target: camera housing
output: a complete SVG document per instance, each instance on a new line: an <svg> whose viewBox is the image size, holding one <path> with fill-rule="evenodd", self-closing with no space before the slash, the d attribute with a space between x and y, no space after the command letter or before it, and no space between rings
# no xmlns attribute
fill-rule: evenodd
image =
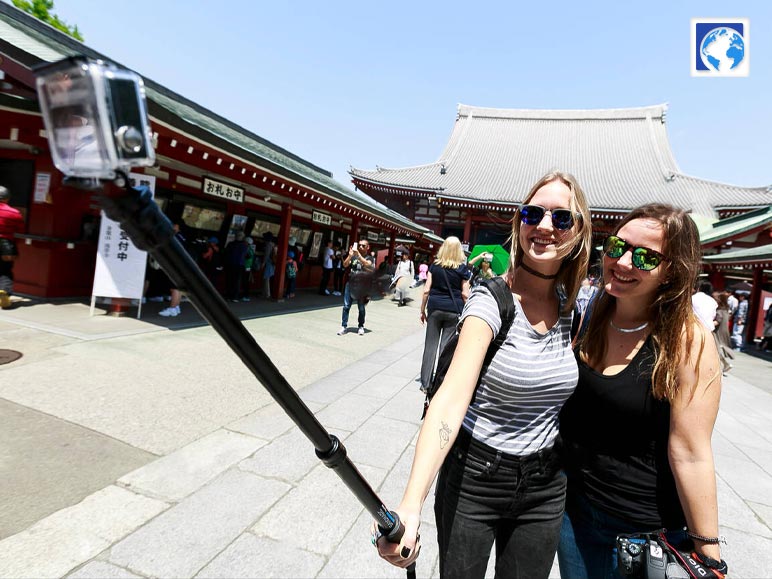
<svg viewBox="0 0 772 579"><path fill-rule="evenodd" d="M103 61L77 56L35 68L37 90L41 109L55 166L68 177L114 179L118 170L128 172L132 167L151 166L156 162L147 113L144 84L137 74Z"/></svg>

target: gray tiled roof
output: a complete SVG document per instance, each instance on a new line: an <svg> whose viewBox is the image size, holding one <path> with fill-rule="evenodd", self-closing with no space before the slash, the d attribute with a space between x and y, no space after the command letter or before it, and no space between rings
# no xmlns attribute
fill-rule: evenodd
<svg viewBox="0 0 772 579"><path fill-rule="evenodd" d="M204 131L212 138L220 139L227 151L264 165L270 169L336 199L373 214L419 235L437 241L442 240L428 229L413 222L363 193L349 188L332 178L330 173L216 114L149 79L143 78L151 112L162 110L173 115L173 125L183 129L194 126ZM114 62L109 58L14 7L0 1L0 39L9 44L24 58L23 64L29 66L41 61L52 62L68 56L82 55Z"/></svg>
<svg viewBox="0 0 772 579"><path fill-rule="evenodd" d="M749 188L717 183L682 174L671 152L665 125L667 104L636 108L588 110L534 110L485 108L460 105L452 134L444 150L436 162L430 164L396 169L350 170L356 180L400 188L433 190L446 199L511 203L519 203L534 182L551 170L557 169L574 174L587 195L592 209L627 210L648 202L668 202L709 216L717 209L758 207L772 203L772 193L768 187Z"/></svg>

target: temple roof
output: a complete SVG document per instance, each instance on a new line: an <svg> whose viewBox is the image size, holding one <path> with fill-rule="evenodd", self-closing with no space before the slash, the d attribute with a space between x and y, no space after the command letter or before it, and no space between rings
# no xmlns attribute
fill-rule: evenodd
<svg viewBox="0 0 772 579"><path fill-rule="evenodd" d="M625 211L648 202L667 202L704 215L714 215L718 209L745 209L765 206L772 202L772 191L767 186L751 188L714 182L683 174L678 167L671 150L666 131L666 104L638 108L583 110L540 110L487 108L459 105L457 117L450 139L437 161L431 164L394 169L378 167L374 170L350 169L354 182L364 189L382 187L393 192L420 191L449 200L511 204L519 203L538 179L551 170L567 171L575 176L585 192L593 210Z"/></svg>

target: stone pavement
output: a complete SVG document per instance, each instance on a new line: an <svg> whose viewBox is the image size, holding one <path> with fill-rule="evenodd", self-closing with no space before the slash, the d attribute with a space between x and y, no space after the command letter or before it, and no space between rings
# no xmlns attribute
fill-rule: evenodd
<svg viewBox="0 0 772 579"><path fill-rule="evenodd" d="M0 314L0 347L23 350L26 357L0 368L0 400L14 409L16 431L29 423L28 412L68 442L59 448L51 438L36 438L44 428L30 431L37 447L0 427L1 439L25 449L24 462L35 461L43 446L53 446L52 457L82 450L98 468L83 463L97 486L76 488L83 495L64 507L45 513L0 541L0 577L404 577L404 572L380 562L369 542L369 517L337 477L317 460L310 444L208 327L196 327L197 322L154 321L152 311L145 322L127 319L83 319L83 304L37 304ZM335 336L340 306L311 295L298 297L298 304L271 305L272 314L244 322L325 427L342 439L350 457L387 506L397 505L410 468L422 401L416 382L423 341L415 307L397 308L386 299L368 305L368 335ZM721 409L714 437L722 533L729 540L724 552L734 578L772 577L772 394L769 389L772 363L739 353L732 374L725 378ZM432 506L426 504L422 529L425 544L418 566L418 577L438 576ZM36 489L35 476L55 480L74 476L65 460L46 471L44 463L24 482ZM0 452L0 474L12 459L13 449ZM89 443L75 449L73 430ZM257 306L234 304L248 316ZM97 477L102 469L115 475Z"/></svg>

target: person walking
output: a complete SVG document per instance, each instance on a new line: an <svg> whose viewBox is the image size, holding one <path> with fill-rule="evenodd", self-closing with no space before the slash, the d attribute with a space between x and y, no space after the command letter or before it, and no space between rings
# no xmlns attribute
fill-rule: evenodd
<svg viewBox="0 0 772 579"><path fill-rule="evenodd" d="M738 301L738 305L734 313L731 340L735 350L739 351L743 350L745 337L745 325L749 309L749 305L746 294L738 293L737 297Z"/></svg>
<svg viewBox="0 0 772 579"><path fill-rule="evenodd" d="M209 280L214 288L217 289L220 274L223 269L222 262L222 258L219 245L219 240L216 236L212 236L208 240L206 249L202 253L200 258L201 262L201 269Z"/></svg>
<svg viewBox="0 0 772 579"><path fill-rule="evenodd" d="M226 245L223 258L226 280L226 295L232 302L236 302L240 301L241 294L242 278L244 273L245 261L248 250L248 245L245 239L245 234L240 231L235 234L235 239Z"/></svg>
<svg viewBox="0 0 772 579"><path fill-rule="evenodd" d="M158 315L165 317L175 317L181 314L181 310L180 305L182 297L181 291L175 286L173 281L169 278L168 280L170 297L170 303L168 307L160 311ZM173 229L175 238L179 241L183 248L184 248L188 251L187 241L183 234L180 231L180 227L178 223L173 223Z"/></svg>
<svg viewBox="0 0 772 579"><path fill-rule="evenodd" d="M591 246L590 215L586 200L574 177L554 171L535 183L513 220L511 262L504 279L511 289L516 315L504 341L485 370L480 373L489 346L501 327L498 304L484 284L473 289L461 315L459 343L443 384L433 398L421 428L406 490L397 510L405 529L400 544L388 543L384 537L373 536L379 555L395 566L408 567L421 552L418 537L422 505L439 469L435 500L440 576L446 579L483 579L493 543L496 547L496 577L548 578L553 561L561 524L565 494L565 479L555 447L559 410L576 385L577 365L570 347L570 332L575 296L587 269Z"/></svg>
<svg viewBox="0 0 772 579"><path fill-rule="evenodd" d="M273 234L267 230L263 235L263 255L262 284L262 293L264 299L271 299L271 280L275 272L276 246L274 242Z"/></svg>
<svg viewBox="0 0 772 579"><path fill-rule="evenodd" d="M10 191L4 186L0 185L0 307L7 310L12 306L10 297L13 293L13 268L18 255L18 251L15 240L16 234L23 233L25 226L24 219L20 211L10 206Z"/></svg>
<svg viewBox="0 0 772 579"><path fill-rule="evenodd" d="M558 554L561 578L619 579L615 537L665 528L670 543L677 546L688 536L694 541L694 558L714 568L722 567L719 545L716 482L711 441L721 390L721 376L715 341L692 309L691 294L702 262L698 229L686 211L662 204L649 204L630 211L604 243L602 294L596 298L578 348L579 380L576 390L560 413L560 429L568 491Z"/></svg>
<svg viewBox="0 0 772 579"><path fill-rule="evenodd" d="M691 300L695 315L703 324L708 331L713 331L715 327L715 323L716 311L718 307L717 301L712 297L713 291L713 287L711 283L707 281L699 281L698 288L693 294Z"/></svg>
<svg viewBox="0 0 772 579"><path fill-rule="evenodd" d="M241 302L248 302L252 299L250 297L253 279L253 270L256 264L256 254L253 237L247 236L245 240L247 244L247 250L244 261L244 266L242 274Z"/></svg>
<svg viewBox="0 0 772 579"><path fill-rule="evenodd" d="M719 358L722 366L722 370L725 375L733 367L729 360L734 358L734 354L732 350L729 329L729 321L731 316L729 308L728 298L729 294L725 292L714 292L713 297L717 303L717 307L714 324L715 325L714 336L716 341Z"/></svg>
<svg viewBox="0 0 772 579"><path fill-rule="evenodd" d="M423 291L419 316L421 323L426 325L425 341L420 375L421 391L426 392L431 382L435 369L438 352L442 351L455 333L457 324L465 303L469 295L471 273L465 264L465 256L459 238L450 235L443 243L438 251L436 259L429 269Z"/></svg>
<svg viewBox="0 0 772 579"><path fill-rule="evenodd" d="M374 260L369 254L369 243L365 238L352 245L342 265L346 268L350 268L349 278L344 288L343 295L344 299L341 326L336 334L341 335L346 334L350 309L356 299L358 310L358 328L357 332L360 336L365 334L365 327L366 305L369 300L370 287L375 269Z"/></svg>
<svg viewBox="0 0 772 579"><path fill-rule="evenodd" d="M334 255L332 259L333 263L333 290L332 295L341 297L343 289L343 279L344 275L343 260L342 254L339 246L334 246Z"/></svg>
<svg viewBox="0 0 772 579"><path fill-rule="evenodd" d="M392 284L395 288L395 298L397 299L399 307L405 306L410 286L414 281L415 273L413 263L410 259L410 254L404 251L401 255L392 278Z"/></svg>
<svg viewBox="0 0 772 579"><path fill-rule="evenodd" d="M322 275L319 288L319 295L330 295L331 293L328 288L331 275L333 271L333 258L335 253L332 246L334 241L330 240L329 239L323 252L322 261Z"/></svg>
<svg viewBox="0 0 772 579"><path fill-rule="evenodd" d="M284 295L285 299L290 299L295 297L296 280L298 271L298 265L295 259L295 251L288 251L285 269L286 275L286 287Z"/></svg>

